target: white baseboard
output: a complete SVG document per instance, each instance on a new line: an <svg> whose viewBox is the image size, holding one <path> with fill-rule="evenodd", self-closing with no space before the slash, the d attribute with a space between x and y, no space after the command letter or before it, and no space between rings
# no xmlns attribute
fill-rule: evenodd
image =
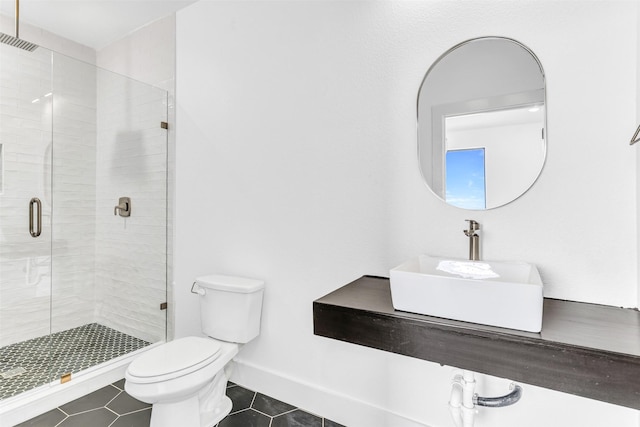
<svg viewBox="0 0 640 427"><path fill-rule="evenodd" d="M249 389L260 392L298 407L308 412L324 417L348 427L429 427L422 423L347 395L312 384L253 364L236 358L231 377L231 381Z"/></svg>

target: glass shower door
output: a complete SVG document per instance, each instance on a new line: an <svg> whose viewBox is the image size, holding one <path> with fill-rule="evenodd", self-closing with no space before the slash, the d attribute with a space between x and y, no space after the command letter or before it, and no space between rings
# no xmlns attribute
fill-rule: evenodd
<svg viewBox="0 0 640 427"><path fill-rule="evenodd" d="M0 43L0 401L45 384L65 382L90 369L102 369L103 364L166 338L167 264L167 92L40 47L31 53ZM129 198L128 210L122 203L123 196Z"/></svg>
<svg viewBox="0 0 640 427"><path fill-rule="evenodd" d="M167 120L167 92L60 54L54 53L53 61L54 111L53 137L55 148L53 158L53 240L52 263L53 284L51 309L52 327L52 380L66 381L87 369L165 339L166 333L166 310L160 307L166 301L167 199L167 130L160 125ZM122 197L130 198L128 215L120 207Z"/></svg>
<svg viewBox="0 0 640 427"><path fill-rule="evenodd" d="M52 79L51 52L45 49L28 52L0 43L0 345L0 400L49 382L49 350L51 287L51 226L52 204L51 178L52 142Z"/></svg>

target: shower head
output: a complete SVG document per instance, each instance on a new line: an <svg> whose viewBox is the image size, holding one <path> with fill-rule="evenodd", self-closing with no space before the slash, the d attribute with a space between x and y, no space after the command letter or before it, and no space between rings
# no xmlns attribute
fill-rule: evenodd
<svg viewBox="0 0 640 427"><path fill-rule="evenodd" d="M4 33L0 32L0 42L6 44L26 50L32 53L39 45L19 39L19 0L15 0L15 37Z"/></svg>
<svg viewBox="0 0 640 427"><path fill-rule="evenodd" d="M4 33L0 32L0 43L2 43L32 52L40 46L35 44L18 38Z"/></svg>

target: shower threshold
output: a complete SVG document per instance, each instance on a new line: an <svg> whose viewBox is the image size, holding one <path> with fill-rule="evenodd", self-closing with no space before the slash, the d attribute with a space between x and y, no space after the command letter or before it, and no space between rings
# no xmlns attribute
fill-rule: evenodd
<svg viewBox="0 0 640 427"><path fill-rule="evenodd" d="M52 382L70 373L77 373L92 367L135 351L150 345L150 343L97 323L92 323L86 325L13 344L0 348L0 401Z"/></svg>

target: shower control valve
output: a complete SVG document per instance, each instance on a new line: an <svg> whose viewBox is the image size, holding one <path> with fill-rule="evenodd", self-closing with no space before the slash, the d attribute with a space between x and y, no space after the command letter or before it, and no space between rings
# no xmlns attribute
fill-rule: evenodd
<svg viewBox="0 0 640 427"><path fill-rule="evenodd" d="M118 205L114 207L114 215L118 215L118 214L122 217L129 217L131 214L131 199L128 197L120 197L119 199L119 203Z"/></svg>

